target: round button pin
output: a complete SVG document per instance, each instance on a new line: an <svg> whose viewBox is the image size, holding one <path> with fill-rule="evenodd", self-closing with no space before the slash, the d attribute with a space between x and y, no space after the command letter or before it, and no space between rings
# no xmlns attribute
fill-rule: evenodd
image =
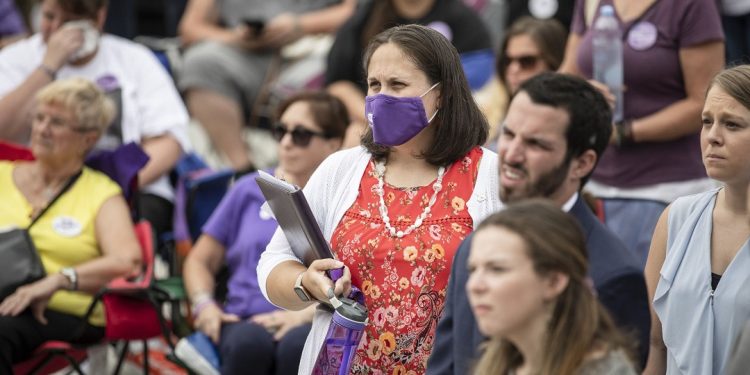
<svg viewBox="0 0 750 375"><path fill-rule="evenodd" d="M647 21L641 21L632 27L628 33L627 42L634 49L640 51L646 50L655 45L657 39L658 33L656 26L652 23Z"/></svg>
<svg viewBox="0 0 750 375"><path fill-rule="evenodd" d="M557 0L530 0L528 4L529 11L532 16L538 19L548 19L554 16L558 9L559 5Z"/></svg>

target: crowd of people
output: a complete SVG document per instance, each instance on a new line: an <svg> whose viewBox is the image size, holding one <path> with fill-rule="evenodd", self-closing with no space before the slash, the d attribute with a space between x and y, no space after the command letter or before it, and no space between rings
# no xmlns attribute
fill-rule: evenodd
<svg viewBox="0 0 750 375"><path fill-rule="evenodd" d="M360 292L369 315L349 367L350 374L683 374L739 374L745 372L750 326L750 161L744 153L750 144L750 74L747 19L750 3L706 0L597 0L504 2L507 17L490 26L482 13L489 2L456 0L188 1L179 29L184 49L179 74L171 77L151 51L136 42L104 32L108 0L40 0L38 29L31 35L11 1L0 1L0 141L29 148L33 160L0 161L0 232L25 230L46 273L0 299L0 372L9 373L48 339L91 345L103 340L106 323L102 305L86 315L94 294L114 278L138 275L142 265L132 217L150 221L159 239L172 230L176 195L170 175L182 156L192 151L191 137L203 135L236 175L231 187L204 226L180 270L190 304L191 328L215 346L219 367L202 360L201 350L183 338L175 355L195 373L220 374L263 374L313 374L334 314L327 301ZM256 182L258 168L302 188L316 222L334 257L305 263L297 257ZM604 5L612 7L622 34L624 83L622 104L604 83L593 80L594 26ZM136 199L124 199L125 187L83 164L92 151L115 150L134 142L149 159L136 169ZM475 98L495 85L499 90L493 112L502 114L494 124ZM624 119L613 121L613 107L624 107ZM264 151L248 146L247 137L256 137ZM272 152L271 162L258 156ZM197 125L206 133L188 132Z"/></svg>

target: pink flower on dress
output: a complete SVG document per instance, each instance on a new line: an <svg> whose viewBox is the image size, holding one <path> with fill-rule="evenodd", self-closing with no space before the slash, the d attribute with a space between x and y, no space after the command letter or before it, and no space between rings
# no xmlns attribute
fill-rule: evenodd
<svg viewBox="0 0 750 375"><path fill-rule="evenodd" d="M413 270L411 277L411 283L417 287L421 287L423 284L426 273L426 272L425 268L420 266Z"/></svg>
<svg viewBox="0 0 750 375"><path fill-rule="evenodd" d="M434 224L429 226L429 230L428 231L430 235L433 240L438 241L441 239L441 227L438 225Z"/></svg>
<svg viewBox="0 0 750 375"><path fill-rule="evenodd" d="M399 315L398 310L396 307L392 306L388 306L385 310L385 316L388 321L388 322L393 323L397 322Z"/></svg>
<svg viewBox="0 0 750 375"><path fill-rule="evenodd" d="M377 327L381 327L385 324L387 319L387 315L386 310L382 307L380 307L374 312L373 317L373 324Z"/></svg>

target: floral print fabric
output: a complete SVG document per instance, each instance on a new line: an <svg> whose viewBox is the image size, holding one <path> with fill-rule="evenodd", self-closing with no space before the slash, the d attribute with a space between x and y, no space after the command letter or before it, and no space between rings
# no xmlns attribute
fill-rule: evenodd
<svg viewBox="0 0 750 375"><path fill-rule="evenodd" d="M368 165L361 181L357 199L345 214L333 234L332 246L338 258L350 268L353 285L359 287L365 295L369 321L353 362L352 374L423 374L432 348L435 329L442 312L447 284L454 254L462 240L473 230L473 221L465 205L473 191L482 154L481 148L475 148L463 158L447 168L443 181L443 187L423 224L408 235L400 239L389 234L379 213L379 198L376 192L378 182L373 161ZM430 185L414 188L398 188L384 184L384 197L392 225L398 230L404 230L423 212L433 193L434 180Z"/></svg>

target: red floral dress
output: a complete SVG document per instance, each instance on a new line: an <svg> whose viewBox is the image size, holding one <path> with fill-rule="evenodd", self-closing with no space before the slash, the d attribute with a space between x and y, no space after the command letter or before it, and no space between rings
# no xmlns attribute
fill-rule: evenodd
<svg viewBox="0 0 750 375"><path fill-rule="evenodd" d="M383 222L379 210L379 198L376 192L378 183L374 162L370 162L361 180L357 199L345 214L332 236L332 247L338 257L351 269L352 283L364 292L368 311L369 321L353 361L352 374L423 374L433 345L435 329L442 312L453 257L460 243L473 229L473 221L465 205L473 191L482 154L481 148L475 148L462 159L446 168L441 189L429 214L419 228L400 239L390 235ZM405 230L423 211L433 194L433 182L427 186L414 188L398 188L384 184L384 197L391 223L398 230Z"/></svg>

